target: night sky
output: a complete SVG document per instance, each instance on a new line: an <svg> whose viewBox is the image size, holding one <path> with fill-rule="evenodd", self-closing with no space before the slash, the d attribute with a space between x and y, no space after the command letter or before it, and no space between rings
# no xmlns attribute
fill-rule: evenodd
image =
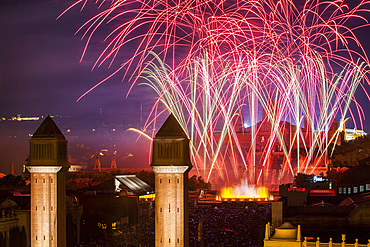
<svg viewBox="0 0 370 247"><path fill-rule="evenodd" d="M143 103L144 111L148 112L155 96L150 89L142 86L136 86L127 99L126 94L131 82L126 79L122 81L123 71L101 85L78 102L75 101L87 90L113 72L114 68L108 69L106 65L92 71L90 71L96 59L104 47L101 41L104 30L94 39L81 63L79 62L85 43L80 40L81 34L74 35L75 31L93 14L89 8L80 13L78 7L72 10L56 21L56 17L75 1L51 0L4 0L0 4L0 117L10 117L19 114L29 116L53 114L78 116L82 118L98 112L101 107L104 112L122 115L129 119L133 116L137 116L141 103ZM370 105L363 91L359 87L356 97L361 104L366 117L364 121L365 130L370 133ZM370 55L370 46L369 39L370 27L356 33ZM368 92L370 87L366 85Z"/></svg>
<svg viewBox="0 0 370 247"><path fill-rule="evenodd" d="M13 116L18 113L24 115L41 115L50 114L71 115L82 115L94 113L101 108L105 111L115 112L121 114L133 114L132 107L142 100L140 96L145 88L139 87L126 99L126 93L130 83L122 83L122 73L108 81L77 103L76 100L91 87L110 74L113 70L103 66L91 72L92 65L105 44L99 43L99 39L89 47L86 56L80 64L79 62L84 46L80 34L74 35L79 26L90 16L88 11L79 12L77 7L56 21L56 17L74 1L65 1L38 0L34 1L3 1L0 5L0 44L1 58L0 77L1 83L0 112L1 116Z"/></svg>
<svg viewBox="0 0 370 247"><path fill-rule="evenodd" d="M126 97L130 82L122 81L123 73L117 75L94 90L78 102L75 101L91 87L109 75L113 68L109 69L105 66L91 71L94 62L104 46L99 38L88 50L87 54L80 64L80 60L84 45L80 34L74 35L79 26L83 24L91 14L86 8L81 14L77 8L72 10L57 20L55 19L74 1L35 0L37 1L0 1L0 49L1 53L0 68L0 117L9 118L18 114L25 116L41 116L52 115L73 116L75 121L86 121L86 128L90 128L90 119L99 114L101 108L105 117L114 115L121 118L126 123L131 121L133 127L140 128L142 124L138 122L142 104L144 111L148 112L155 99L153 92L148 87L138 86ZM21 169L20 164L24 164L28 154L28 134L18 138L18 140L3 138L0 142L0 172L9 172L9 162L14 162L16 166L16 173L20 173ZM136 152L134 156L130 158L132 163L142 167L148 167L148 156L146 152L149 147L147 140L137 140L137 134L127 132L117 137L119 144L130 143L126 146L121 146L121 156ZM33 134L40 122L25 125ZM96 143L108 141L97 139L90 142ZM66 126L58 125L65 134ZM0 134L7 131L0 128Z"/></svg>

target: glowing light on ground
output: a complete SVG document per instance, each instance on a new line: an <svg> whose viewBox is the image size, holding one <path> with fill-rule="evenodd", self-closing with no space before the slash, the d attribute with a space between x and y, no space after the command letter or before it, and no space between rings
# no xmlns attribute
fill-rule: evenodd
<svg viewBox="0 0 370 247"><path fill-rule="evenodd" d="M238 185L230 187L226 187L221 190L221 198L226 199L254 199L258 198L261 199L265 199L269 198L268 188L264 187L257 187L253 185L248 185L248 182L244 180L240 185Z"/></svg>
<svg viewBox="0 0 370 247"><path fill-rule="evenodd" d="M153 193L154 194L141 195L139 196L139 200L142 201L142 200L146 201L150 200L151 201L155 200L155 194Z"/></svg>

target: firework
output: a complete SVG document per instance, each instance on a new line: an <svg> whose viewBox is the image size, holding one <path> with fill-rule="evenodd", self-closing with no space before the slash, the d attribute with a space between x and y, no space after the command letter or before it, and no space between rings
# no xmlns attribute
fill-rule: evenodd
<svg viewBox="0 0 370 247"><path fill-rule="evenodd" d="M111 24L112 29L105 38L107 44L93 67L108 63L110 67L119 58L123 59L113 74L122 71L125 77L131 68L132 87L137 79L135 75L142 75L159 96L146 123L153 124L163 111L158 112L159 103L163 103L176 117L187 132L191 140L192 158L196 168L208 179L214 171L227 181L232 170L235 178L241 177L239 166L243 167L250 182L257 183L264 178L263 169L268 174L272 169L273 153L281 153L281 168L278 172L278 183L298 172L311 172L321 163L325 164L329 145L339 140L339 131L330 128L338 115L342 126L349 111L352 118L362 120L361 106L357 113L351 112L349 106L351 102L356 102L353 95L363 79L367 80L366 73L368 58L352 30L368 25L363 13L368 12L369 1L364 1L351 9L342 1L307 1L297 6L293 0L241 1L165 1L104 0L95 2L99 5L100 11L85 23L79 31L83 33L87 47L98 30L106 23ZM132 45L136 47L130 56L121 58L122 49ZM250 128L238 131L238 122L244 122L243 116L249 119ZM83 8L89 0L76 1L72 8L81 4ZM258 113L262 110L267 114L260 122ZM351 27L354 18L363 24ZM270 133L261 139L261 133Z"/></svg>
<svg viewBox="0 0 370 247"><path fill-rule="evenodd" d="M206 57L202 59L198 58L190 67L189 77L185 80L178 79L175 72L162 63L157 56L159 67L152 61L148 69L144 71L143 76L148 82L144 83L152 88L158 93L158 102L152 107L157 108L160 102L171 112L175 115L191 140L191 150L193 161L197 169L208 173L203 175L209 179L212 171L216 170L221 178L228 179L228 170L233 172L235 178L241 177L238 168L241 164L245 169L250 171L249 181L256 184L264 178L263 169L270 170L269 158L274 155L276 146L280 149L283 156L284 167L279 172L279 177L277 182L281 182L285 176L292 177L298 172L312 173L315 169L327 156L327 151L331 144L336 144L340 134L338 126L331 128L334 119L338 114L342 116L340 122L342 123L356 90L366 71L363 64L351 69L343 69L342 73L332 78L320 77L325 72L323 67L313 70L310 66L305 70L295 71L291 66L281 65L277 62L274 69L270 68L268 77L272 85L264 86L257 84L250 71L244 71L237 76L234 70L212 70ZM254 95L266 112L264 123L249 129L250 133L237 132L237 125L240 109ZM257 148L261 146L261 141L256 140L264 134L261 125L269 127L262 151ZM249 143L248 148L240 146L244 135L248 137ZM317 91L312 98L309 94L312 90ZM293 153L296 152L296 160L292 163ZM305 128L297 127L301 125L305 118ZM320 66L320 60L311 66ZM285 120L296 123L295 127ZM155 114L149 119L154 119L159 115ZM305 154L303 158L299 160L303 153ZM306 80L307 75L312 76ZM254 168L258 165L258 171Z"/></svg>

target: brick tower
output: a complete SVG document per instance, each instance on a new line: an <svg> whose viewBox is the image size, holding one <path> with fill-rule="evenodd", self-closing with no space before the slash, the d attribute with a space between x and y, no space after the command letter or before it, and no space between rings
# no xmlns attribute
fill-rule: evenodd
<svg viewBox="0 0 370 247"><path fill-rule="evenodd" d="M53 121L49 115L46 118L33 135L30 141L30 147L27 168L30 172L31 184L31 247L47 247L51 246L66 247L66 195L65 174L69 167L67 152L67 141L62 133Z"/></svg>
<svg viewBox="0 0 370 247"><path fill-rule="evenodd" d="M188 216L188 173L192 166L190 161L189 148L189 140L186 134L173 115L171 114L160 129L153 140L152 160L151 167L155 174L155 246L189 246Z"/></svg>

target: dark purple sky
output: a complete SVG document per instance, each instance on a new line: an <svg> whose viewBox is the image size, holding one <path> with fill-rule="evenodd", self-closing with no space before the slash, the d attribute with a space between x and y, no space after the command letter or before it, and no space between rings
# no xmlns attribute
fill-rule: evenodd
<svg viewBox="0 0 370 247"><path fill-rule="evenodd" d="M24 116L56 115L73 116L75 121L86 120L86 128L90 128L89 121L92 115L97 115L101 107L104 113L116 114L115 118L123 117L125 123L131 122L134 127L140 128L140 103L148 111L154 99L154 95L149 88L141 86L135 87L129 97L125 97L130 84L122 81L122 73L103 84L78 102L75 101L87 90L113 72L104 67L91 71L94 62L103 47L101 43L96 42L92 45L83 61L79 62L85 44L80 39L81 35L73 35L79 26L92 14L86 11L79 13L78 9L72 10L57 21L56 17L66 9L74 1L38 0L30 1L26 0L12 1L5 0L0 2L0 117L8 118L20 114ZM22 168L18 165L24 164L28 154L28 134L26 136L8 139L0 140L0 172L9 172L9 162L14 162L16 166L16 174L20 173ZM137 134L124 133L119 144L130 143L129 147L120 150L121 154L130 153L139 148L147 149L148 141L136 141ZM147 153L142 150L145 161L141 158L140 167L148 166ZM27 125L19 125L15 122L13 126L25 126L29 129L35 131L37 127L33 122ZM0 128L0 134L7 137L8 131ZM65 134L66 126L59 126ZM103 143L108 140L94 140Z"/></svg>
<svg viewBox="0 0 370 247"><path fill-rule="evenodd" d="M88 11L80 13L77 8L69 12L57 21L56 17L74 1L39 0L31 1L11 1L5 0L0 3L0 50L1 54L0 69L0 116L13 116L18 113L24 115L43 115L48 114L75 115L96 113L100 107L105 111L114 112L121 114L134 114L139 107L142 93L148 95L149 88L137 87L129 97L125 98L129 83L121 83L122 73L113 78L100 86L76 104L76 100L87 90L112 72L104 66L91 72L92 65L103 46L96 42L89 48L86 56L80 64L79 61L85 44L80 39L81 35L73 35L78 27L87 19ZM148 99L143 98L145 104Z"/></svg>
<svg viewBox="0 0 370 247"><path fill-rule="evenodd" d="M97 32L98 38L94 39L83 61L79 63L85 42L80 41L81 34L74 35L74 33L92 14L88 8L81 13L76 7L56 21L56 17L74 1L52 0L35 0L31 1L23 0L5 0L0 3L0 50L1 54L0 67L0 116L13 116L18 113L24 115L58 114L63 115L82 115L96 113L100 107L105 111L129 115L136 114L141 100L143 100L145 110L150 108L154 95L150 93L150 89L142 87L136 87L128 98L125 97L129 84L127 81L121 83L123 72L119 74L100 86L76 104L76 99L92 86L103 79L113 71L105 66L90 72L95 60L102 50L104 46L99 39L102 32ZM361 103L366 114L365 129L370 132L370 104L360 88L356 96ZM370 46L368 42L370 27L356 33L368 52L370 52Z"/></svg>

